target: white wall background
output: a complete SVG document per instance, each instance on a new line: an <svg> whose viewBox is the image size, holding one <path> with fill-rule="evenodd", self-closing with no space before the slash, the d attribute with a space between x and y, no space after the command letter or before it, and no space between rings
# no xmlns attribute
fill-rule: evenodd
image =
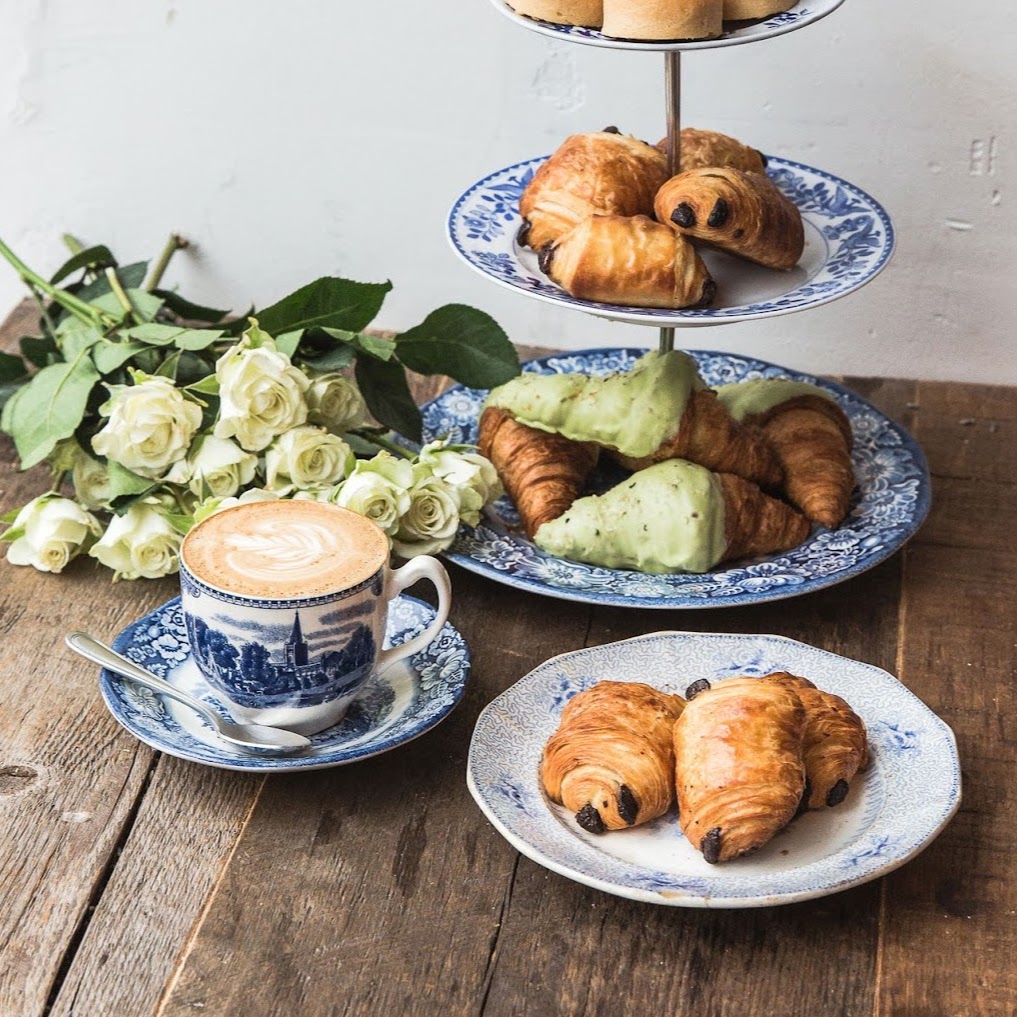
<svg viewBox="0 0 1017 1017"><path fill-rule="evenodd" d="M177 258L168 276L187 296L239 310L265 303L324 273L396 284L376 324L405 329L441 303L463 301L485 308L519 341L571 348L612 344L655 345L656 330L611 323L527 299L483 280L454 257L443 235L446 210L463 189L492 170L553 149L568 134L613 124L645 138L663 134L663 57L557 43L509 23L485 0L429 3L290 0L0 0L0 235L32 265L49 272L63 260L62 232L111 245L123 261L154 255L172 229L186 234L198 248ZM723 130L772 153L825 168L865 188L888 207L900 238L890 267L866 288L838 302L801 314L680 334L684 346L750 353L804 370L1016 383L1014 275L1017 271L1017 166L1011 153L1017 120L1017 22L982 3L959 10L950 0L888 5L884 0L849 0L828 19L776 40L684 56L684 123ZM23 295L14 274L0 264L0 312Z"/></svg>

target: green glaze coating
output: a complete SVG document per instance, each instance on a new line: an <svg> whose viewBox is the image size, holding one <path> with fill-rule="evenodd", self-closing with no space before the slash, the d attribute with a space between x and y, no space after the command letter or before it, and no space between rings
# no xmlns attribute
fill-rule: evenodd
<svg viewBox="0 0 1017 1017"><path fill-rule="evenodd" d="M716 390L718 397L735 420L741 422L753 416L763 413L784 402L803 395L815 395L834 402L833 396L827 391L809 383L777 378L753 379L719 386Z"/></svg>
<svg viewBox="0 0 1017 1017"><path fill-rule="evenodd" d="M524 424L542 430L559 433L576 441L591 441L614 448L631 457L643 457L655 451L676 432L692 392L705 387L691 358L679 350L662 354L652 351L639 359L631 371L602 376L591 376L574 373L546 375L526 373L491 391L485 405L499 407Z"/></svg>
<svg viewBox="0 0 1017 1017"><path fill-rule="evenodd" d="M668 460L637 472L606 493L577 499L568 511L558 518L542 525L535 534L535 544L552 555L609 568L627 568L649 573L706 572L723 559L726 548L724 500L720 481L709 470L682 460Z"/></svg>

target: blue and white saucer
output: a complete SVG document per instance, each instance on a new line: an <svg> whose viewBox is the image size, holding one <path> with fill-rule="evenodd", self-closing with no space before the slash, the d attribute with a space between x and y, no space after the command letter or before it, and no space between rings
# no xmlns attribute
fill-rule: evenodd
<svg viewBox="0 0 1017 1017"><path fill-rule="evenodd" d="M834 383L757 359L716 352L690 350L708 386L762 377L783 377L815 384L829 391L850 419L853 435L852 456L857 485L849 516L836 531L816 527L804 543L783 554L718 567L707 574L651 574L599 567L555 558L540 550L521 533L516 510L507 496L497 501L478 528L463 526L446 557L467 569L513 587L562 599L613 606L668 609L741 606L803 595L850 579L891 556L918 530L930 507L930 481L925 456L911 435L856 394ZM479 417L487 392L455 386L422 407L425 441L448 435L454 442L476 443ZM630 370L645 349L601 349L547 356L524 364L524 370L541 373L575 372L597 374Z"/></svg>
<svg viewBox="0 0 1017 1017"><path fill-rule="evenodd" d="M721 908L763 907L824 896L882 876L913 858L942 830L960 806L961 772L952 730L897 679L879 668L779 636L674 632L661 632L560 655L540 665L488 705L477 720L468 757L468 787L485 815L513 846L537 863L581 883L630 899L674 906ZM843 697L865 721L872 759L866 772L856 776L842 805L804 814L752 856L716 865L709 865L684 837L675 810L644 826L597 835L582 830L567 810L550 802L540 786L538 769L544 745L558 726L564 705L576 694L601 680L645 682L666 692L683 694L690 682L703 678L713 681L735 675L761 676L781 669L807 677L820 688Z"/></svg>
<svg viewBox="0 0 1017 1017"><path fill-rule="evenodd" d="M243 771L285 771L321 769L349 763L385 752L430 730L449 714L463 695L470 668L470 656L464 638L448 623L425 651L398 662L370 680L339 724L312 737L312 748L293 756L268 756L248 754L225 743L192 710L103 670L100 675L100 690L110 712L121 725L152 748L180 758L220 768ZM230 717L193 663L178 596L126 628L113 640L113 648L165 680L215 707L226 719ZM402 594L390 603L385 646L397 645L422 632L436 614L430 605Z"/></svg>
<svg viewBox="0 0 1017 1017"><path fill-rule="evenodd" d="M869 282L886 266L894 249L894 232L888 214L876 200L857 187L827 172L771 156L766 173L802 213L806 246L798 266L787 272L773 271L717 251L699 251L719 288L713 306L696 309L641 308L583 300L569 295L540 271L535 252L518 244L515 237L521 222L518 199L547 155L497 170L469 188L455 203L448 217L447 232L454 250L472 268L493 282L538 299L619 321L645 325L685 327L764 318L804 310L843 297Z"/></svg>
<svg viewBox="0 0 1017 1017"><path fill-rule="evenodd" d="M768 39L796 30L823 18L837 9L844 0L802 0L785 11L765 19L725 22L723 34L719 38L681 41L645 41L616 39L605 35L596 29L556 24L537 20L518 14L503 0L491 0L498 10L521 26L554 39L606 48L643 51L690 50L720 48Z"/></svg>

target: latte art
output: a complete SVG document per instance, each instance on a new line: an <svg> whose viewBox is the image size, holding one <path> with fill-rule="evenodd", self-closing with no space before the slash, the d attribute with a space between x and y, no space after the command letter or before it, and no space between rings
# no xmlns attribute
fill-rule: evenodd
<svg viewBox="0 0 1017 1017"><path fill-rule="evenodd" d="M314 596L339 591L368 579L386 562L389 541L378 527L360 515L333 505L279 500L243 505L209 517L187 535L182 553L187 568L201 581L217 588L247 596L269 598Z"/></svg>

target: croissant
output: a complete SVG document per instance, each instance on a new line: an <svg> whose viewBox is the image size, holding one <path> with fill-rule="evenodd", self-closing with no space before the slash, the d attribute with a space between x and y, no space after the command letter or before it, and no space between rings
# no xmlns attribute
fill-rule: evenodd
<svg viewBox="0 0 1017 1017"><path fill-rule="evenodd" d="M580 299L641 307L685 308L705 306L711 302L717 288L704 264L689 241L646 216L591 215L542 249L539 261L541 270L570 294Z"/></svg>
<svg viewBox="0 0 1017 1017"><path fill-rule="evenodd" d="M708 681L695 684L708 687L691 697L674 727L676 787L682 829L691 844L702 852L706 862L715 863L743 856L759 848L795 817L806 786L802 753L806 716L801 700L789 689L753 678L731 678L710 689Z"/></svg>
<svg viewBox="0 0 1017 1017"><path fill-rule="evenodd" d="M664 223L669 223L683 235L703 241L731 254L740 256L769 268L786 270L796 266L804 251L804 230L801 215L797 208L766 175L731 168L709 167L683 172L667 181L657 193L654 206L657 218Z"/></svg>
<svg viewBox="0 0 1017 1017"><path fill-rule="evenodd" d="M846 414L826 391L810 384L778 379L756 379L719 387L717 396L734 418L760 430L777 457L783 474L784 491L788 499L812 521L831 529L839 526L847 515L854 486L851 426Z"/></svg>
<svg viewBox="0 0 1017 1017"><path fill-rule="evenodd" d="M765 18L777 13L787 11L796 4L797 0L723 0L723 20L744 20Z"/></svg>
<svg viewBox="0 0 1017 1017"><path fill-rule="evenodd" d="M572 698L564 709L558 729L545 746L541 764L541 781L550 798L573 812L580 827L592 833L622 829L647 822L665 813L673 800L674 755L671 730L685 703L681 697L663 693L645 684L602 681Z"/></svg>
<svg viewBox="0 0 1017 1017"><path fill-rule="evenodd" d="M658 149L638 139L618 133L615 128L602 131L570 136L538 169L522 194L519 207L523 221L517 237L520 243L539 251L592 214L651 215L655 194L667 177L666 159Z"/></svg>
<svg viewBox="0 0 1017 1017"><path fill-rule="evenodd" d="M507 0L509 6L519 14L539 20L555 23L599 28L603 21L603 0Z"/></svg>
<svg viewBox="0 0 1017 1017"><path fill-rule="evenodd" d="M807 679L784 672L776 672L761 680L795 691L805 708L806 718L803 746L803 759L806 771L806 790L802 803L802 809L819 809L840 804L848 794L850 780L868 764L868 753L866 733L863 722L842 698L818 689Z"/></svg>
<svg viewBox="0 0 1017 1017"><path fill-rule="evenodd" d="M677 3L672 0L604 0L603 34L615 38L656 40L712 38L721 35L723 30L722 17L723 0L683 0Z"/></svg>
<svg viewBox="0 0 1017 1017"><path fill-rule="evenodd" d="M576 440L596 442L629 469L638 469L669 458L684 458L717 471L731 472L769 488L778 488L782 476L775 453L757 430L734 422L721 402L706 388L693 360L680 350L661 354L653 351L641 357L630 371L598 376L578 374L523 374L490 392L487 405L498 405L526 425L557 432Z"/></svg>
<svg viewBox="0 0 1017 1017"><path fill-rule="evenodd" d="M531 537L542 524L559 516L570 507L584 486L598 459L599 449L594 443L573 441L560 435L527 427L496 407L487 407L480 417L478 443L479 451L491 461L518 511L527 535Z"/></svg>
<svg viewBox="0 0 1017 1017"><path fill-rule="evenodd" d="M787 504L768 497L754 484L732 475L718 474L682 460L668 460L631 475L604 494L579 498L559 517L542 524L532 537L537 546L554 556L610 568L626 568L651 573L705 573L721 561L784 551L802 542L809 533L808 521Z"/></svg>
<svg viewBox="0 0 1017 1017"><path fill-rule="evenodd" d="M702 167L730 167L752 173L765 173L766 159L762 153L724 134L693 128L683 128L680 132L680 168L682 172ZM668 140L665 136L656 146L666 154L668 149Z"/></svg>

